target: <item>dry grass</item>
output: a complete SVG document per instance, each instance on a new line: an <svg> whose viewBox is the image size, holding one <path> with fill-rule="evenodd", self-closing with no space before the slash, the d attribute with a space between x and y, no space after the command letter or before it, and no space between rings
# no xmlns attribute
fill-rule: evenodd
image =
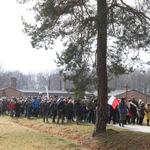
<svg viewBox="0 0 150 150"><path fill-rule="evenodd" d="M37 119L33 118L29 120L25 118L19 118L19 119L1 116L0 119L0 133L1 131L0 138L1 143L0 145L0 149L14 150L28 150L26 149L35 150L89 150L87 149L96 150L138 150L150 150L150 143L149 145L150 134L143 133L139 132L135 132L127 130L123 130L123 129L110 126L107 127L107 133L101 133L98 137L94 138L92 137L93 125L86 123L81 123L80 125L76 125L75 123L59 125L51 123L51 118L49 124L43 123L41 118Z"/></svg>
<svg viewBox="0 0 150 150"><path fill-rule="evenodd" d="M64 137L47 134L45 131L51 129L48 124L46 124L40 123L40 120L29 120L21 118L19 119L7 117L2 117L1 115L0 120L0 150L80 150L84 150L88 149L79 144L75 141Z"/></svg>

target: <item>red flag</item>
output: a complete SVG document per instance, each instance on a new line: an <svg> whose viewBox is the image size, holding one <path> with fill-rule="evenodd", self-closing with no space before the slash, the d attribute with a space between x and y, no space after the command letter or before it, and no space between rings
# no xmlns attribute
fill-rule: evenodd
<svg viewBox="0 0 150 150"><path fill-rule="evenodd" d="M113 96L112 95L108 101L109 106L110 105L115 109L118 104L120 101L119 99Z"/></svg>

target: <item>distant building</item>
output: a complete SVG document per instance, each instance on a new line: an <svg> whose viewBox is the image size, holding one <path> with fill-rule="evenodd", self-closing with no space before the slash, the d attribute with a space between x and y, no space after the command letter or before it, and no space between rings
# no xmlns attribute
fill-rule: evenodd
<svg viewBox="0 0 150 150"><path fill-rule="evenodd" d="M16 78L12 77L11 80L11 86L10 87L2 88L0 90L0 96L3 97L9 97L14 96L17 97L15 96L22 97L26 95L23 93L23 92L16 89Z"/></svg>
<svg viewBox="0 0 150 150"><path fill-rule="evenodd" d="M59 96L68 97L73 97L74 94L75 93L64 90L50 90L50 80L48 83L48 91L44 90L28 90L16 89L17 85L17 81L16 83L17 79L14 77L12 77L11 80L11 85L10 87L2 88L0 90L0 96L3 97L9 97L13 96L18 97L22 96L20 97L27 96L38 96L47 95L47 91L48 93L48 95L53 97L56 96L61 97ZM93 93L85 92L85 95L88 96L92 94Z"/></svg>
<svg viewBox="0 0 150 150"><path fill-rule="evenodd" d="M128 100L132 98L132 97L136 97L134 98L138 100L141 99L143 99L141 100L145 102L144 103L150 102L150 97L147 95L143 93L138 91L139 90L131 89L126 92L126 90L116 90L109 93L108 92L108 97L113 96L111 95L118 97L119 98L123 97L127 97Z"/></svg>
<svg viewBox="0 0 150 150"><path fill-rule="evenodd" d="M128 100L133 97L136 97L134 98L138 100L141 99L145 102L144 103L150 102L150 97L147 95L143 93L138 91L138 90L133 89L129 89L126 93L126 90L116 90L112 91L109 93L108 94L108 98L111 98L109 97L114 96L118 98L127 97ZM97 92L94 92L94 95L97 96Z"/></svg>
<svg viewBox="0 0 150 150"><path fill-rule="evenodd" d="M48 95L53 97L56 96L60 97L61 96L65 97L69 97L73 94L67 91L61 90L48 90ZM23 90L19 89L19 91L23 92L26 96L38 96L47 95L47 94L46 90Z"/></svg>

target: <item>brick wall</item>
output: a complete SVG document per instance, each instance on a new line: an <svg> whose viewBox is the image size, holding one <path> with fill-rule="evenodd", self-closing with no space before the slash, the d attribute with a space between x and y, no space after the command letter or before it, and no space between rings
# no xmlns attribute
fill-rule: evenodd
<svg viewBox="0 0 150 150"><path fill-rule="evenodd" d="M19 97L22 96L20 97L25 96L25 94L11 87L8 88L6 88L2 90L0 90L0 96L6 96L10 97L11 96Z"/></svg>
<svg viewBox="0 0 150 150"><path fill-rule="evenodd" d="M146 95L135 90L131 91L128 91L127 94L127 99L131 99L129 98L135 97L136 100L142 99L143 100L145 104L149 101L149 97ZM123 97L126 97L126 93L124 93L117 96L119 98Z"/></svg>
<svg viewBox="0 0 150 150"><path fill-rule="evenodd" d="M11 87L15 89L16 89L17 85L17 81L15 77L12 77L11 80Z"/></svg>

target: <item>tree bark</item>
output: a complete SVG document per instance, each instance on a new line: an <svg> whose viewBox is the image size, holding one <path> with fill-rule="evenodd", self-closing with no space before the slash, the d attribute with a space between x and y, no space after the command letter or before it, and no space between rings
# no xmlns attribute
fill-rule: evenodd
<svg viewBox="0 0 150 150"><path fill-rule="evenodd" d="M96 120L94 129L93 136L95 136L101 132L105 132L106 131L107 115L107 55L106 57L107 53L107 5L106 0L97 0L97 29L98 33L97 38L97 71L98 89L98 98L96 116Z"/></svg>

